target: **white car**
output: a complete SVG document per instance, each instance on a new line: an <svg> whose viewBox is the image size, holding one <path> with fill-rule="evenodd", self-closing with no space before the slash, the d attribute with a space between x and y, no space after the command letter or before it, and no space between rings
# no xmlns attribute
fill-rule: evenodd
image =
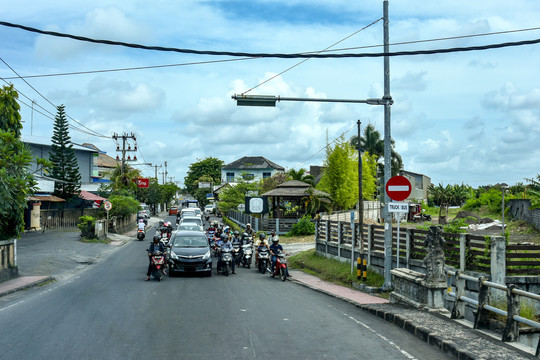
<svg viewBox="0 0 540 360"><path fill-rule="evenodd" d="M179 226L180 226L184 224L196 225L199 226L201 231L204 231L203 227L203 223L201 218L199 217L201 216L184 216L186 217L182 217Z"/></svg>
<svg viewBox="0 0 540 360"><path fill-rule="evenodd" d="M212 214L213 210L214 210L214 206L212 205L206 205L204 211L205 214Z"/></svg>

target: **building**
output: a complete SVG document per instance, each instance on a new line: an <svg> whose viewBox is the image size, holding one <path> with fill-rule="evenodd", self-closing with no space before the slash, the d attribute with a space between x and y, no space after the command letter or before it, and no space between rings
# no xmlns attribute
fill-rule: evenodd
<svg viewBox="0 0 540 360"><path fill-rule="evenodd" d="M258 181L262 179L270 177L276 173L281 172L285 172L285 168L261 156L246 156L224 166L221 170L221 179L222 183L231 183L235 182L235 179L242 178L247 181Z"/></svg>
<svg viewBox="0 0 540 360"><path fill-rule="evenodd" d="M81 184L93 183L93 176L97 175L97 159L100 151L76 144L73 144L73 147L77 161L81 178ZM27 144L34 157L44 158L48 159L50 156L52 142L50 138L39 137L35 136L22 135L22 141ZM39 169L36 162L30 164L29 172L39 176L45 176L49 175L42 170L44 169Z"/></svg>
<svg viewBox="0 0 540 360"><path fill-rule="evenodd" d="M428 202L428 190L431 183L431 179L425 175L411 172L409 171L401 170L400 175L405 177L411 182L412 190L410 195L406 200L412 200L420 202L423 201L426 203Z"/></svg>
<svg viewBox="0 0 540 360"><path fill-rule="evenodd" d="M98 151L98 156L95 164L96 168L93 175L93 182L108 182L110 179L110 177L113 172L121 162L106 154L106 152L102 151L92 144L88 143L83 143L82 146Z"/></svg>

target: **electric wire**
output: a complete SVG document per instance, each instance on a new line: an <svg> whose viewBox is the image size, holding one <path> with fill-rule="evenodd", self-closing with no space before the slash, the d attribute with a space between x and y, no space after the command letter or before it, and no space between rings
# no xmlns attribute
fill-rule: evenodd
<svg viewBox="0 0 540 360"><path fill-rule="evenodd" d="M313 58L311 57L299 62L291 66L277 74L263 81L257 85L241 93L242 95L246 94L262 85L271 81L276 78L308 61ZM314 54L319 54L329 50L329 49L368 28L382 20L383 18L381 17L370 24L360 29L340 40L320 51Z"/></svg>
<svg viewBox="0 0 540 360"><path fill-rule="evenodd" d="M58 106L57 106L53 103L33 86L25 79L20 76L15 69L12 68L4 59L0 57L0 60L23 81L33 90L39 95L46 101L56 109L58 109ZM98 137L107 138L111 138L97 132L92 129L89 128L83 124L66 114L66 116L74 122L78 124L92 133L94 133L93 135Z"/></svg>
<svg viewBox="0 0 540 360"><path fill-rule="evenodd" d="M206 55L221 55L235 57L274 58L363 58L407 56L426 55L485 50L537 44L540 43L540 39L536 39L476 46L464 47L457 47L441 49L388 52L376 53L346 53L334 54L292 53L288 54L280 53L255 53L241 52L200 50L158 46L152 46L116 41L98 39L51 31L46 31L18 24L0 21L1 26L16 28L40 34L72 39L87 42L99 44L120 46L137 49L167 52L173 52L189 54Z"/></svg>
<svg viewBox="0 0 540 360"><path fill-rule="evenodd" d="M244 57L246 58L241 58L214 60L193 62L170 64L155 65L123 68L105 69L82 71L59 73L46 74L28 75L17 77L4 77L4 79L9 80L23 78L35 78L50 77L65 76L82 75L100 73L130 71L153 69L172 67L200 65L229 62L251 60L259 59L252 57ZM448 37L400 42L394 43L390 43L389 46L405 45L429 42L443 41L467 38L486 36L505 34L528 31L540 30L540 27L519 29L495 32ZM325 50L329 52L346 51L371 48L383 47L383 44L379 44L375 45L370 45L355 47L333 49Z"/></svg>
<svg viewBox="0 0 540 360"><path fill-rule="evenodd" d="M306 159L301 162L300 162L295 166L297 167L314 157L334 143L340 138L346 134L350 131L355 127L358 125L354 124L352 127L342 133L332 141L326 145L318 151Z"/></svg>

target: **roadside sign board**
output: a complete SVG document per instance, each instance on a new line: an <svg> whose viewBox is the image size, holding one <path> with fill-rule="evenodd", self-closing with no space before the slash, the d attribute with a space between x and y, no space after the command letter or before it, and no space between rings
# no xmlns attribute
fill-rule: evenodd
<svg viewBox="0 0 540 360"><path fill-rule="evenodd" d="M149 180L148 178L144 179L145 178L138 178L140 179L136 179L136 181L137 187L142 188L148 188L149 186Z"/></svg>
<svg viewBox="0 0 540 360"><path fill-rule="evenodd" d="M104 203L104 207L106 211L110 211L112 208L112 203L108 201L105 201Z"/></svg>
<svg viewBox="0 0 540 360"><path fill-rule="evenodd" d="M386 193L389 197L391 199L395 201L403 201L411 194L412 188L410 181L406 177L400 176L395 176L390 178L386 184Z"/></svg>
<svg viewBox="0 0 540 360"><path fill-rule="evenodd" d="M388 205L388 210L389 212L402 213L408 213L409 211L409 203L402 203L394 202L390 202Z"/></svg>

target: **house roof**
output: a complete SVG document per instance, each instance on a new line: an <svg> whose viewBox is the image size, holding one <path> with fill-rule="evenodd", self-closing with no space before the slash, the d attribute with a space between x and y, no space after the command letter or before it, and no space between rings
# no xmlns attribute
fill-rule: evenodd
<svg viewBox="0 0 540 360"><path fill-rule="evenodd" d="M79 196L80 198L84 200L97 201L102 201L107 199L84 190L81 190Z"/></svg>
<svg viewBox="0 0 540 360"><path fill-rule="evenodd" d="M267 192L260 196L277 197L304 197L308 195L307 191L308 191L311 185L297 180L290 180L279 185L274 189ZM313 195L326 196L330 197L330 194L313 188Z"/></svg>
<svg viewBox="0 0 540 360"><path fill-rule="evenodd" d="M246 170L251 169L269 169L271 168L284 171L285 168L261 156L246 156L233 162L226 165L222 168L223 170L234 169Z"/></svg>
<svg viewBox="0 0 540 360"><path fill-rule="evenodd" d="M119 165L119 161L108 155L104 152L102 151L93 144L89 143L83 143L82 146L96 150L99 152L97 161L97 165L98 167L107 168L115 168Z"/></svg>
<svg viewBox="0 0 540 360"><path fill-rule="evenodd" d="M34 195L32 196L28 196L27 199L29 201L39 201L58 202L63 202L67 201L63 199L55 196L53 195Z"/></svg>
<svg viewBox="0 0 540 360"><path fill-rule="evenodd" d="M24 143L40 145L47 146L52 146L52 143L51 138L35 136L27 135L21 135L21 138ZM72 142L73 148L75 150L85 151L90 152L98 152L97 150L78 144Z"/></svg>

